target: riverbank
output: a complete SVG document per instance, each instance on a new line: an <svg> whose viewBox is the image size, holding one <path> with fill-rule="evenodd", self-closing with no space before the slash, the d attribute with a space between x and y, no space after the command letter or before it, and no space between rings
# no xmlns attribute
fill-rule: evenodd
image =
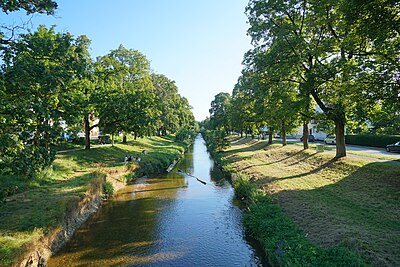
<svg viewBox="0 0 400 267"><path fill-rule="evenodd" d="M242 138L231 138L231 147L220 153L215 153L216 159L226 173L231 175L238 196L247 203L248 207L245 223L250 233L261 242L271 263L275 265L288 266L362 266L369 264L380 266L398 266L400 262L400 227L398 223L400 212L398 205L400 182L400 166L358 159L347 158L334 161L329 153L320 153L295 146L267 145L267 141L259 141Z"/></svg>
<svg viewBox="0 0 400 267"><path fill-rule="evenodd" d="M172 162L180 157L185 149L185 144L174 142L172 138L151 137L142 139L126 144L119 144L112 147L103 147L88 151L84 150L64 153L57 156L52 168L47 170L34 181L29 181L16 177L0 177L1 188L11 188L15 192L8 193L0 207L0 266L16 265L31 258L31 254L40 254L43 247L53 252L63 245L59 238L66 240L81 223L97 210L102 200L102 193L103 185L107 182L112 183L116 190L121 187L128 181L148 173L155 173L165 171ZM123 163L125 156L141 157L141 162ZM39 261L48 255L35 256L35 261ZM140 153L145 150L145 154Z"/></svg>
<svg viewBox="0 0 400 267"><path fill-rule="evenodd" d="M138 179L123 189L84 224L79 229L67 245L48 261L48 267L69 266L227 266L265 266L264 261L257 247L252 247L253 239L247 239L242 222L242 211L234 200L234 190L218 169L214 169L214 163L207 151L202 138L198 135L193 144L171 172L158 175L150 175L144 179ZM206 185L198 181L195 177L205 181Z"/></svg>

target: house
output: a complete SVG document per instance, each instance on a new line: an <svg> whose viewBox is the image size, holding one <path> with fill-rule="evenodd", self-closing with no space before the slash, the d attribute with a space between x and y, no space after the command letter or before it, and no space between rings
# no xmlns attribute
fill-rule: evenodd
<svg viewBox="0 0 400 267"><path fill-rule="evenodd" d="M312 122L308 123L309 135L314 135L314 138L317 140L324 140L328 135L328 134L322 131L318 131L317 124L315 121L310 121ZM298 129L297 133L295 135L296 139L300 139L303 135L303 126L299 126Z"/></svg>
<svg viewBox="0 0 400 267"><path fill-rule="evenodd" d="M328 135L326 132L320 131L318 130L317 123L316 121L312 120L312 121L308 123L309 135L313 135L315 139L315 140L319 140L323 141ZM295 134L296 139L300 139L303 135L303 126L300 126ZM323 113L322 109L317 105L316 106L316 112L319 113Z"/></svg>

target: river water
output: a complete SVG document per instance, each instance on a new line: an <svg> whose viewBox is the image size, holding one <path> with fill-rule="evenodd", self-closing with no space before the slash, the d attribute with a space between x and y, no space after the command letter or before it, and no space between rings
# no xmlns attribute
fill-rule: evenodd
<svg viewBox="0 0 400 267"><path fill-rule="evenodd" d="M265 262L256 243L245 235L242 223L242 212L235 203L233 189L229 183L214 166L203 140L200 134L191 149L184 156L171 173L137 180L135 184L126 187L113 199L107 203L92 217L78 229L76 233L63 249L49 260L48 266L235 266L263 266ZM178 173L178 169L193 175L206 182L206 186L199 182L194 177L184 174Z"/></svg>

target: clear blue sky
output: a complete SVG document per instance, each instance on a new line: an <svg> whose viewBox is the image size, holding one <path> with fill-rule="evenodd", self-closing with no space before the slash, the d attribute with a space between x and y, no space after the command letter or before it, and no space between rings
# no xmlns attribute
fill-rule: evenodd
<svg viewBox="0 0 400 267"><path fill-rule="evenodd" d="M93 58L105 54L122 44L127 48L139 50L150 60L152 69L157 73L164 74L169 78L176 81L180 94L188 98L197 120L202 120L209 116L208 110L215 95L220 92L231 92L241 72L241 63L245 52L250 49L250 39L246 35L247 26L244 11L248 1L244 0L117 0L113 1L97 0L74 1L70 0L56 0L59 6L54 17L36 15L32 18L31 27L36 28L38 24L57 25L57 31L67 31L76 36L85 34L92 41L91 52ZM2 24L20 24L21 20L27 20L20 12L6 16L2 13L0 17Z"/></svg>

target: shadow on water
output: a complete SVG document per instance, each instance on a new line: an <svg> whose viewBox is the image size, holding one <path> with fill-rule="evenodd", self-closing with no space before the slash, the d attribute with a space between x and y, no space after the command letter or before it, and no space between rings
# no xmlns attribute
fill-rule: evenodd
<svg viewBox="0 0 400 267"><path fill-rule="evenodd" d="M161 266L165 265L186 266L200 265L205 266L265 266L265 260L259 247L252 246L256 243L245 235L242 223L242 213L239 207L234 204L233 190L229 183L214 165L207 152L202 138L198 137L193 146L171 173L144 179L138 179L134 185L127 186L117 197L103 206L101 210L85 223L80 228L68 243L59 253L49 260L48 266ZM208 182L206 185L199 183L195 178L177 173L177 168Z"/></svg>

